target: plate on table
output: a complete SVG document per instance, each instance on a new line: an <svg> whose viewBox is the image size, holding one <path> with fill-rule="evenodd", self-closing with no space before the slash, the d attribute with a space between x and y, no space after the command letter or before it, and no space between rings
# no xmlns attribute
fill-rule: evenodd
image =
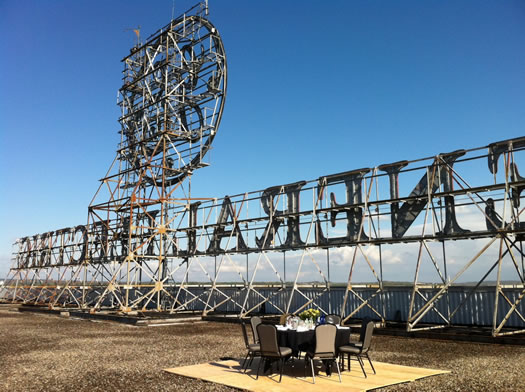
<svg viewBox="0 0 525 392"><path fill-rule="evenodd" d="M343 326L337 325L337 328L340 329L349 329L351 328L347 326Z"/></svg>

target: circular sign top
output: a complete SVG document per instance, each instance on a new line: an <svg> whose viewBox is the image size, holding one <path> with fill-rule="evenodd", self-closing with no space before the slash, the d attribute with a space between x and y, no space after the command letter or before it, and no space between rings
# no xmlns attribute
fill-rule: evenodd
<svg viewBox="0 0 525 392"><path fill-rule="evenodd" d="M122 60L125 64L123 85L120 90L121 124L121 143L118 150L120 160L126 164L124 170L128 173L127 187L152 185L169 186L179 182L194 170L205 165L203 158L209 148L218 128L222 116L227 84L227 64L222 40L216 28L206 19L197 14L178 18L149 38L146 43L133 48L130 55Z"/></svg>

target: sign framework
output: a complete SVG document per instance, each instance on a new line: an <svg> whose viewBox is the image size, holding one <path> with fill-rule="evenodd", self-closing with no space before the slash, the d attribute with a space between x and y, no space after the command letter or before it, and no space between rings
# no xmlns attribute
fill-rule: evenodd
<svg viewBox="0 0 525 392"><path fill-rule="evenodd" d="M207 314L219 311L229 303L241 318L259 310L264 305L272 306L278 313L298 313L310 306L319 306L324 313L337 312L345 319L355 317L366 307L385 323L386 289L384 247L401 249L409 243L417 244L418 249L406 277L413 277L408 312L407 331L422 329L427 314L437 314L443 323L430 328L451 325L467 300L453 309L447 301L448 290L495 248L497 254L467 296L471 295L489 278L496 282L493 312L493 336L525 331L522 299L525 294L522 211L521 195L525 182L517 167L524 157L525 137L498 142L485 147L439 154L434 157L363 168L223 198L193 198L189 189L194 171L208 164L204 160L219 126L225 102L227 79L226 54L218 31L207 19L207 6L199 4L135 47L124 60L124 82L120 91L121 139L114 162L89 207L87 224L22 238L15 243L13 265L1 295L8 301L97 311L110 309L126 312L151 310L172 313L198 309ZM325 309L320 305L323 296L331 295L330 248L348 248L346 290L339 309ZM451 275L447 252L448 244L468 243L472 253L460 261L462 267ZM370 274L373 290L366 298L357 290L356 269L362 265ZM511 269L519 290L517 295L508 293L501 271L508 265ZM523 321L523 329L504 331L505 324L512 315ZM470 166L487 175L482 183L472 184L469 179ZM420 271L429 265L436 280L430 285L421 281ZM479 224L469 228L457 213L466 209ZM318 273L315 283L301 279L308 267ZM286 269L286 254L294 270ZM235 295L224 289L233 286L237 288ZM314 295L308 288L321 287ZM411 192L402 192L408 182ZM268 271L274 276L269 284Z"/></svg>

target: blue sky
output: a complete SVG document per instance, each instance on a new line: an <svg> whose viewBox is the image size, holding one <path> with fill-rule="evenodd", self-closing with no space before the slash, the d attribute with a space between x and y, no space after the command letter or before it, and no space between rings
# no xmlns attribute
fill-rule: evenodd
<svg viewBox="0 0 525 392"><path fill-rule="evenodd" d="M405 159L410 160L524 135L525 117L525 22L524 1L330 1L226 1L210 0L210 18L223 37L228 60L228 91L223 119L211 152L211 167L199 170L192 179L193 196L220 197L363 167L370 167ZM170 22L174 1L92 1L0 0L0 187L0 277L8 270L10 247L15 238L86 223L87 206L114 157L119 129L116 96L121 83L122 60L135 41L131 29L140 25L144 37ZM175 0L175 17L195 3Z"/></svg>

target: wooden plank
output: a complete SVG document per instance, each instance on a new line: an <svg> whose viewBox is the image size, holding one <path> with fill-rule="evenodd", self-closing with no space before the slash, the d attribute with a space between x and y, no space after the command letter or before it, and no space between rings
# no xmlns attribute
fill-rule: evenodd
<svg viewBox="0 0 525 392"><path fill-rule="evenodd" d="M375 376L369 366L364 367L369 377L365 378L358 364L352 367L351 372L346 371L341 373L341 384L335 371L330 378L324 374L324 369L318 374L320 367L316 368L316 381L314 385L309 367L307 371L307 377L304 377L304 361L298 360L286 365L281 383L278 383L279 374L275 372L271 374L261 375L256 381L255 376L258 363L258 359L253 361L252 368L245 374L241 372L240 361L232 360L216 362L166 369L165 371L179 375L203 380L255 392L282 392L286 391L295 392L305 392L326 390L354 392L365 391L396 384L413 381L420 378L440 374L448 373L448 371L440 370L419 368L378 362L373 362L377 372Z"/></svg>

